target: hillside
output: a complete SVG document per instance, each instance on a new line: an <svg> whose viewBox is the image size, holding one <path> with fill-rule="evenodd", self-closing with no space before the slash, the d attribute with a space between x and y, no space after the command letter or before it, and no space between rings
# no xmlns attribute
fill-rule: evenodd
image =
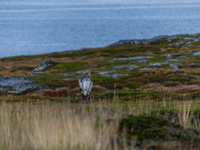
<svg viewBox="0 0 200 150"><path fill-rule="evenodd" d="M199 117L200 111L199 106L200 93L199 95L200 83L200 34L188 35L160 36L150 39L136 40L122 40L106 47L91 49L84 49L76 51L64 52L30 56L22 56L3 58L0 61L1 78L0 85L2 89L6 86L3 82L8 79L21 80L22 76L33 85L43 86L42 90L36 90L29 88L20 93L15 93L13 86L1 92L1 110L5 111L9 121L9 116L17 123L23 122L24 114L28 113L28 118L31 119L31 114L36 117L33 121L46 120L47 125L51 119L57 120L51 111L57 115L63 133L59 136L64 136L65 127L62 123L63 119L62 112L66 115L70 113L73 117L79 119L76 123L68 118L72 124L77 124L82 123L86 129L88 125L81 121L82 118L89 120L93 133L86 143L81 143L81 139L76 144L68 143L68 146L72 144L69 149L95 149L97 145L91 145L88 143L89 139L97 139L102 136L101 145L107 141L107 145L100 149L114 149L113 147L128 149L198 149L200 144L199 136L200 134ZM77 80L82 72L91 71L92 79L94 86L91 97L91 103L87 104L80 102L81 98ZM42 149L60 149L65 149L66 145L61 142L57 143L51 147L45 146L50 140L46 134L42 134L47 143L43 142ZM46 58L50 59L55 65L38 72L33 71ZM75 126L72 131L83 134L80 127ZM15 120L8 110L12 110L19 118ZM22 136L28 136L29 128L25 128ZM23 145L18 144L18 149L27 148L27 145ZM17 143L23 143L23 137L20 141L15 139ZM4 144L5 148L10 149L9 144ZM44 127L44 133L49 132ZM3 139L9 142L9 137ZM109 133L104 137L103 132ZM20 129L20 124L15 127ZM48 130L54 130L50 126ZM56 136L56 141L60 137ZM83 147L79 145L80 143L84 145ZM36 149L41 149L41 147L36 147ZM49 118L47 114L51 114ZM9 108L5 110L2 108ZM2 144L0 141L0 148Z"/></svg>

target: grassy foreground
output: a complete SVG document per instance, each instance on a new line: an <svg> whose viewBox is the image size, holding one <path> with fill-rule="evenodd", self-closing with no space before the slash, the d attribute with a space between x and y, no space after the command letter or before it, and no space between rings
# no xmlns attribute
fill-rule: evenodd
<svg viewBox="0 0 200 150"><path fill-rule="evenodd" d="M103 150L107 150L112 149L116 150L121 149L189 149L198 149L198 135L195 131L200 129L199 122L194 119L200 116L196 114L196 110L189 108L194 105L199 106L198 102L172 102L174 103L165 102L143 103L142 101L134 102L129 104L116 101L109 102L106 100L89 104L79 103L72 103L64 102L64 101L68 99L63 97L63 102L38 104L25 103L23 102L10 104L3 102L0 107L0 148L5 150L13 149L20 150L25 149L48 150L53 149L90 150L96 149ZM167 121L170 115L172 122ZM134 120L133 116L137 118L139 122ZM135 130L128 131L132 128L135 128ZM156 135L152 136L157 129ZM150 132L154 131L152 134L144 132ZM194 130L189 130L189 128L196 129ZM128 117L127 115L133 115ZM154 118L151 117L153 114Z"/></svg>
<svg viewBox="0 0 200 150"><path fill-rule="evenodd" d="M102 48L92 49L85 49L78 51L56 53L32 56L22 56L5 58L1 58L0 69L2 76L21 77L30 77L28 74L46 58L51 59L56 65L45 69L43 73L31 77L38 81L34 84L48 85L52 89L36 91L29 90L19 95L10 94L6 91L0 93L0 149L11 150L9 149L22 150L30 149L39 150L63 149L76 150L116 150L123 149L127 150L134 149L156 149L160 150L177 149L200 149L200 100L200 74L199 65L200 67L199 55L194 56L194 53L200 51L200 42L195 42L192 46L176 45L169 46L167 39L163 39L160 43L144 45L111 46ZM92 78L94 86L91 97L91 103L85 103L80 101L80 94L77 79L81 72L90 70L92 74ZM148 60L139 61L134 59L125 59L139 56L148 56ZM171 44L179 42L186 37L174 39ZM179 64L179 69L175 69L170 67L178 62ZM162 63L161 66L152 66L149 64ZM143 68L150 68L146 70Z"/></svg>

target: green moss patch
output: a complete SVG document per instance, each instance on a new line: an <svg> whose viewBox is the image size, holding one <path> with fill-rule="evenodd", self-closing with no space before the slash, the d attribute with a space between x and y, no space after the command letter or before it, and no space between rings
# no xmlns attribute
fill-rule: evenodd
<svg viewBox="0 0 200 150"><path fill-rule="evenodd" d="M120 123L118 131L118 134L121 135L123 134L125 129L125 134L126 138L130 140L136 137L138 137L137 138L139 142L138 144L140 144L145 141L147 142L158 141L174 141L174 140L182 142L194 143L198 141L199 132L194 130L184 129L181 125L173 123L169 121L159 117L153 116L137 116L128 115L128 116L123 118Z"/></svg>
<svg viewBox="0 0 200 150"><path fill-rule="evenodd" d="M53 66L49 68L48 69L48 70L53 69L62 69L62 71L66 71L69 72L81 70L86 69L87 63L83 62L69 62L65 63L59 63L54 66Z"/></svg>
<svg viewBox="0 0 200 150"><path fill-rule="evenodd" d="M35 77L35 78L37 82L34 84L46 85L56 87L62 86L66 86L66 83L59 78L58 75L54 75L42 74L44 75L39 75Z"/></svg>

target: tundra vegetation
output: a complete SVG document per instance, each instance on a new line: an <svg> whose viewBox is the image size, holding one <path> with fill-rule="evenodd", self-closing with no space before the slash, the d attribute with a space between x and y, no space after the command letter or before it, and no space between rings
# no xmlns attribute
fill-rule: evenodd
<svg viewBox="0 0 200 150"><path fill-rule="evenodd" d="M35 84L47 85L52 89L33 91L31 89L19 94L10 94L9 90L0 92L0 149L10 150L11 149L19 150L26 149L43 150L66 149L77 150L84 149L92 150L96 149L103 150L114 150L123 149L127 150L136 149L155 149L159 150L172 149L200 149L200 95L199 91L200 87L200 43L198 40L194 41L200 35L185 35L183 36L178 36L171 41L166 37L157 43L132 45L114 45L106 47L93 49L85 49L77 51L55 53L31 56L21 56L5 58L1 58L0 68L2 76L17 77L30 77L36 80ZM81 102L81 95L78 85L78 79L82 73L91 70L92 80L94 85L91 94L91 103L85 103ZM43 72L34 76L27 75L39 65L46 57L53 61L56 65L46 68Z"/></svg>

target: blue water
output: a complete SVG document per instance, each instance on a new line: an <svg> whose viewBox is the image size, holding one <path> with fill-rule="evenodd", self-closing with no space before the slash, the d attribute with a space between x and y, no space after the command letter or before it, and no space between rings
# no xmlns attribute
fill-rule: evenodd
<svg viewBox="0 0 200 150"><path fill-rule="evenodd" d="M102 47L113 43L121 39L150 38L159 35L169 35L187 33L200 33L200 1L196 0L187 1L181 0L154 0L141 0L141 2L137 0L100 0L100 2L97 0L48 0L9 0L0 2L0 57L48 53L69 50L75 50L85 48Z"/></svg>

